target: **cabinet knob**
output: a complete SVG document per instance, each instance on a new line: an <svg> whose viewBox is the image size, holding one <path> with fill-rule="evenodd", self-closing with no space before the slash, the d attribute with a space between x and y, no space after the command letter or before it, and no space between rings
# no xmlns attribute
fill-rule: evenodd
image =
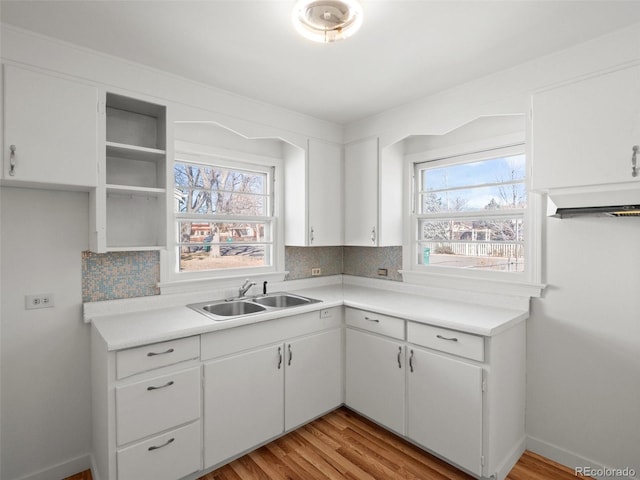
<svg viewBox="0 0 640 480"><path fill-rule="evenodd" d="M10 177L15 175L16 163L16 156L15 158L16 146L14 145L10 145L10 168L9 173Z"/></svg>
<svg viewBox="0 0 640 480"><path fill-rule="evenodd" d="M637 160L637 155L638 151L640 148L640 146L636 145L632 147L632 157L631 161L632 165L632 177L636 177L638 175Z"/></svg>

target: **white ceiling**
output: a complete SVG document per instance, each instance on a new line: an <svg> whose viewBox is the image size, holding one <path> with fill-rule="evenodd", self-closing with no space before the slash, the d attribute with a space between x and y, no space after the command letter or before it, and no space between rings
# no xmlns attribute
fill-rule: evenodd
<svg viewBox="0 0 640 480"><path fill-rule="evenodd" d="M315 44L297 36L290 22L290 13L295 0L121 1L74 0L68 1L1 0L0 13L3 22L163 70L232 92L340 124L346 124L488 74L511 67L640 21L640 1L545 0L459 1L362 0L365 20L362 29L354 37L335 44Z"/></svg>

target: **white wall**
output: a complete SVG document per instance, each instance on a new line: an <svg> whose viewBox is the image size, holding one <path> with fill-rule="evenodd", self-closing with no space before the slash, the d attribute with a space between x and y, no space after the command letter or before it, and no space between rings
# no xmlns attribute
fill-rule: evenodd
<svg viewBox="0 0 640 480"><path fill-rule="evenodd" d="M617 468L632 467L640 479L640 218L585 218L561 219L549 218L546 223L544 269L548 286L542 299L533 299L532 316L528 322L527 389L527 433L531 440L530 445L541 453L550 455L571 466L603 466Z"/></svg>
<svg viewBox="0 0 640 480"><path fill-rule="evenodd" d="M544 218L543 223L542 281L549 285L542 298L532 300L532 314L527 323L528 342L526 431L528 435L528 448L569 466L635 468L636 479L640 476L640 218L604 219L588 218L559 220ZM382 144L392 143L409 135L424 135L445 133L482 115L527 113L531 92L594 72L640 61L640 25L635 25L595 40L449 90L425 99L347 126L345 137L346 141L380 134Z"/></svg>
<svg viewBox="0 0 640 480"><path fill-rule="evenodd" d="M2 301L0 315L2 319L2 339L0 364L2 369L2 460L0 478L11 480L49 469L48 478L62 478L88 467L91 446L90 425L90 355L89 326L83 323L81 313L81 251L88 249L88 194L0 187L0 216L2 220L1 269ZM25 311L25 294L54 293L55 308Z"/></svg>

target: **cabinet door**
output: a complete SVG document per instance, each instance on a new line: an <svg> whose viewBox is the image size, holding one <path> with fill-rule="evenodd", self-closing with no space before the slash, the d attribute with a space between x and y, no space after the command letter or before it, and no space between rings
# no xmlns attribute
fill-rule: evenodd
<svg viewBox="0 0 640 480"><path fill-rule="evenodd" d="M356 410L377 422L400 434L404 434L405 411L404 407L405 393L405 371L403 344L385 338L353 330L347 328L346 335L346 405Z"/></svg>
<svg viewBox="0 0 640 480"><path fill-rule="evenodd" d="M370 246L377 246L378 226L378 154L378 138L374 138L347 145L345 151L345 245Z"/></svg>
<svg viewBox="0 0 640 480"><path fill-rule="evenodd" d="M338 406L343 402L342 373L342 343L340 330L332 330L327 332L296 340L286 344L285 361L286 359L285 380L285 430L290 430Z"/></svg>
<svg viewBox="0 0 640 480"><path fill-rule="evenodd" d="M267 347L228 357L204 365L204 422L205 468L213 466L233 456L243 452L283 432L284 417L283 398L284 345Z"/></svg>
<svg viewBox="0 0 640 480"><path fill-rule="evenodd" d="M407 435L414 441L477 475L481 475L482 437L482 371L481 367L415 348L409 350L409 369L407 391Z"/></svg>
<svg viewBox="0 0 640 480"><path fill-rule="evenodd" d="M331 246L343 244L343 186L342 149L340 145L323 142L310 139L308 150L308 175L309 245L316 246Z"/></svg>
<svg viewBox="0 0 640 480"><path fill-rule="evenodd" d="M97 180L98 91L95 87L7 65L4 72L5 128L4 153L4 180L87 187L96 187Z"/></svg>
<svg viewBox="0 0 640 480"><path fill-rule="evenodd" d="M532 150L533 154L532 171L532 188L536 190L574 186L580 186L626 182L640 179L631 175L632 146L640 144L640 65L570 84L534 95L532 101ZM638 160L640 167L640 154Z"/></svg>

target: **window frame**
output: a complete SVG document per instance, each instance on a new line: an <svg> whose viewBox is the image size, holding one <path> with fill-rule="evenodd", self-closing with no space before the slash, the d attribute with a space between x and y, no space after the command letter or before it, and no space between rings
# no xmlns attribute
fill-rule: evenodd
<svg viewBox="0 0 640 480"><path fill-rule="evenodd" d="M252 217L251 220L267 220L271 225L271 242L266 242L271 244L271 264L266 266L232 268L198 271L179 271L178 235L177 230L179 222L185 220L184 216L194 216L177 213L173 194L168 195L167 249L161 254L161 281L159 285L163 292L180 291L180 286L240 279L255 277L273 280L280 280L284 278L284 235L282 218L283 206L283 159L183 142L176 142L176 148L171 162L167 181L168 191L173 193L176 187L174 175L175 163L185 163L267 173L267 182L268 194L270 198L267 215L259 217ZM203 222L228 221L232 222L238 219L248 219L241 216L213 215L202 216Z"/></svg>
<svg viewBox="0 0 640 480"><path fill-rule="evenodd" d="M403 282L414 284L465 289L496 293L508 293L538 296L540 285L541 213L542 209L541 196L530 191L530 149L525 141L524 132L500 136L466 144L405 155L406 200L405 231L403 246ZM527 196L527 206L519 212L522 216L524 228L524 251L525 267L523 272L486 271L439 265L418 265L418 226L421 215L417 214L418 201L418 188L416 176L416 164L434 162L439 166L468 163L508 155L521 154L525 155L525 176L524 183ZM444 213L440 216L449 219L455 216L467 218L475 216L486 216L486 212L482 210L473 212L461 212L454 215ZM503 214L513 219L513 209ZM492 210L491 217L503 215Z"/></svg>

